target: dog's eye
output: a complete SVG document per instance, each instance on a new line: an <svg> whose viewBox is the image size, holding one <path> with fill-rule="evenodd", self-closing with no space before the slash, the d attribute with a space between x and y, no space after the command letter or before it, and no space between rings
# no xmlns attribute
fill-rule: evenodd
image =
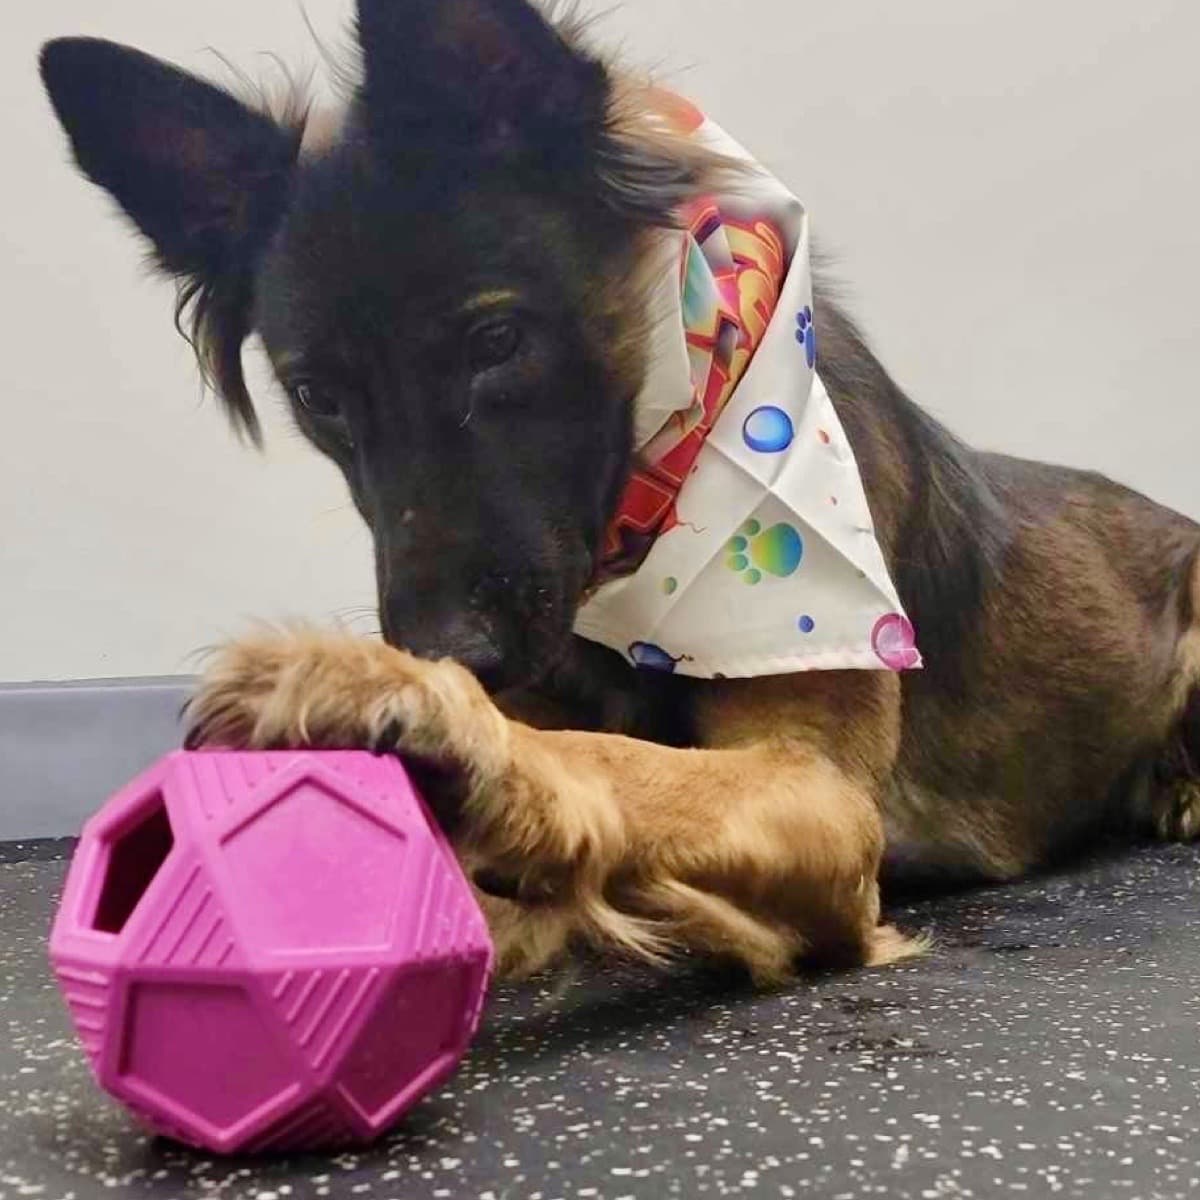
<svg viewBox="0 0 1200 1200"><path fill-rule="evenodd" d="M522 339L521 331L517 323L510 319L498 319L479 326L472 330L468 339L468 351L472 368L476 371L498 366L513 358L520 347Z"/></svg>
<svg viewBox="0 0 1200 1200"><path fill-rule="evenodd" d="M337 417L341 415L340 407L333 396L310 383L302 383L291 387L290 392L295 403L314 416L326 418Z"/></svg>

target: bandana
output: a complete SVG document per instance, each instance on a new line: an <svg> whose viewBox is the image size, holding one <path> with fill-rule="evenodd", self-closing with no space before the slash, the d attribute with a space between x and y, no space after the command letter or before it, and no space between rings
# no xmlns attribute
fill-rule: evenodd
<svg viewBox="0 0 1200 1200"><path fill-rule="evenodd" d="M905 616L879 547L855 457L817 370L808 220L801 202L716 125L684 102L672 99L668 119L712 150L746 165L735 192L698 199L681 210L680 230L663 237L661 282L652 301L652 345L647 380L635 406L635 466L604 542L595 589L577 615L576 633L619 651L640 667L704 678L747 677L821 669L912 669L922 665L912 625Z"/></svg>

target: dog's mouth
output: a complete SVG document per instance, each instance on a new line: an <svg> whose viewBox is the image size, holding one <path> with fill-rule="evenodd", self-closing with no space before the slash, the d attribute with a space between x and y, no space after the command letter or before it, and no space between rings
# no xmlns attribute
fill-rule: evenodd
<svg viewBox="0 0 1200 1200"><path fill-rule="evenodd" d="M425 646L414 644L411 637L392 635L384 631L384 640L390 645L428 659L450 658L470 670L491 696L535 687L552 673L557 665L566 657L569 634L552 642L547 640L540 643L536 652L508 653L487 638L471 638L468 642L459 641L454 644Z"/></svg>
<svg viewBox="0 0 1200 1200"><path fill-rule="evenodd" d="M569 655L577 613L593 575L593 554L581 541L570 551L561 542L542 558L531 554L522 563L496 561L423 579L407 562L395 562L380 554L377 564L380 625L386 643L426 659L450 658L470 670L490 694L532 688L546 680Z"/></svg>
<svg viewBox="0 0 1200 1200"><path fill-rule="evenodd" d="M388 616L388 605L381 605L380 614L383 639L390 645L428 659L450 658L472 671L490 695L534 687L550 675L567 654L573 630L573 610L562 604L543 605L540 610L501 615L476 610L444 614L435 622L418 628Z"/></svg>

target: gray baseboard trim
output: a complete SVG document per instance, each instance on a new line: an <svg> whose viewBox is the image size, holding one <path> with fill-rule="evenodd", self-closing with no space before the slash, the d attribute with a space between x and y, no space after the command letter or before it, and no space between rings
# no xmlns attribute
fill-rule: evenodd
<svg viewBox="0 0 1200 1200"><path fill-rule="evenodd" d="M116 789L180 742L179 713L192 683L185 676L58 683L0 684L0 841L70 837L78 833L83 821Z"/></svg>

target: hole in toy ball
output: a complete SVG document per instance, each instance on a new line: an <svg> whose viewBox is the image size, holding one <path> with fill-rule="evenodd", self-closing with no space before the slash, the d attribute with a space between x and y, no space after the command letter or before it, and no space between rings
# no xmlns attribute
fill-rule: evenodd
<svg viewBox="0 0 1200 1200"><path fill-rule="evenodd" d="M111 841L103 882L92 926L97 931L113 934L121 932L167 858L175 842L162 795L156 795L150 799L150 807L135 824Z"/></svg>

